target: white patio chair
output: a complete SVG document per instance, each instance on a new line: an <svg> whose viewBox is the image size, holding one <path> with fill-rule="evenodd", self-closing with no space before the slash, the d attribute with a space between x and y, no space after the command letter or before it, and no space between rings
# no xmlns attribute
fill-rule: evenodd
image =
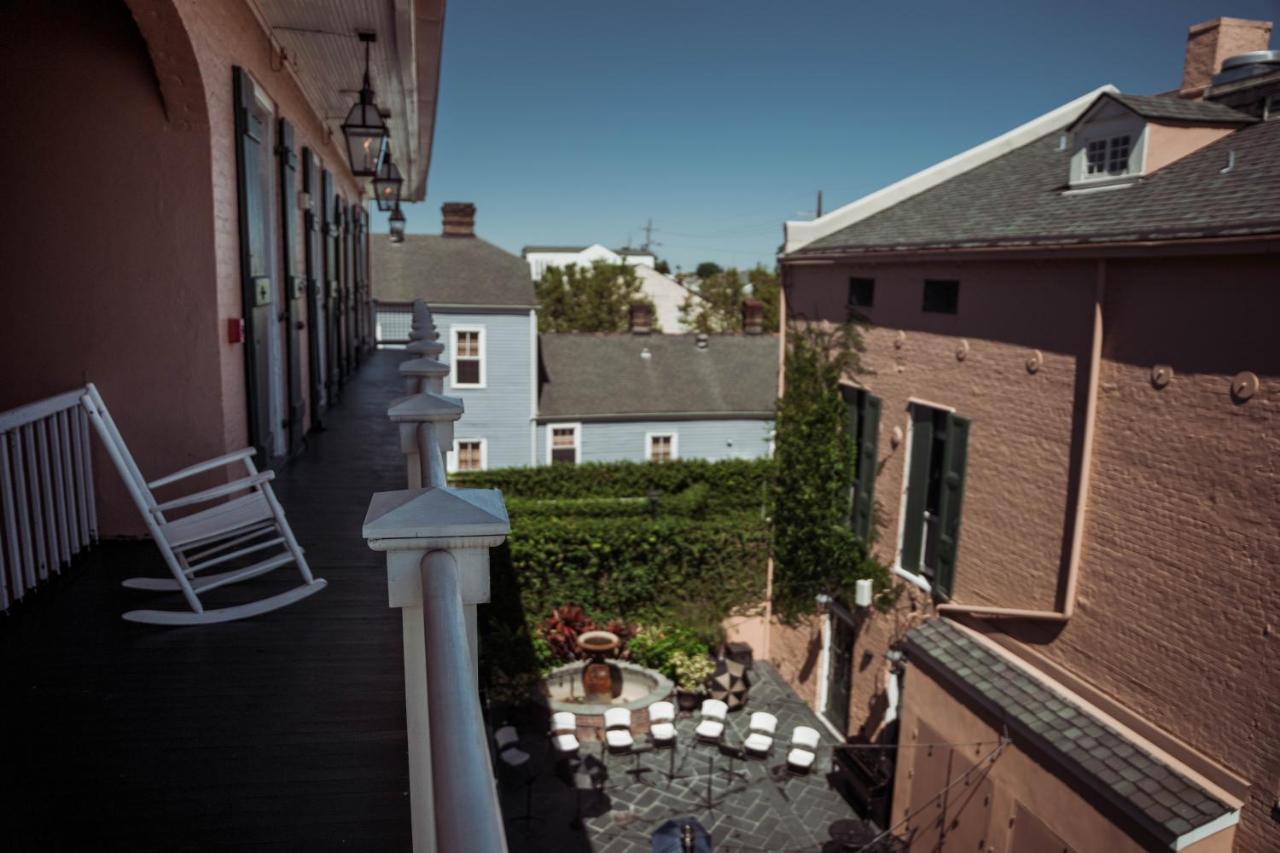
<svg viewBox="0 0 1280 853"><path fill-rule="evenodd" d="M552 717L551 737L553 746L557 754L562 757L568 756L577 752L580 746L579 742L576 736L577 724L576 715L570 712L555 712Z"/></svg>
<svg viewBox="0 0 1280 853"><path fill-rule="evenodd" d="M816 752L821 734L816 729L805 726L796 726L793 730L791 741L792 749L788 752L787 759L788 768L797 773L807 773L812 767L816 759Z"/></svg>
<svg viewBox="0 0 1280 853"><path fill-rule="evenodd" d="M694 731L698 739L708 742L718 743L723 736L728 708L727 704L723 701L715 699L707 699L702 702L700 710L701 719Z"/></svg>
<svg viewBox="0 0 1280 853"><path fill-rule="evenodd" d="M675 715L675 708L672 702L666 701L660 701L651 704L648 709L650 737L655 746L666 746L675 745L676 731L674 723Z"/></svg>
<svg viewBox="0 0 1280 853"><path fill-rule="evenodd" d="M254 449L239 450L186 468L150 482L144 479L94 384L89 384L81 401L174 578L133 578L123 581L124 587L153 591L181 591L191 611L135 610L122 614L125 620L160 625L191 625L224 622L258 615L292 604L323 589L327 582L313 576L268 482L274 477L272 471L258 472L252 460ZM198 596L212 589L256 577L290 563L296 563L304 583L277 595L230 607L206 610ZM245 466L246 477L158 504L151 490L239 462ZM204 574L207 570L252 556L264 558L220 573ZM203 506L178 518L169 517L174 511Z"/></svg>
<svg viewBox="0 0 1280 853"><path fill-rule="evenodd" d="M610 751L617 752L629 752L634 745L634 740L631 730L631 711L626 708L611 708L606 711L604 716L605 726L605 741Z"/></svg>
<svg viewBox="0 0 1280 853"><path fill-rule="evenodd" d="M778 722L776 716L767 712L754 712L751 716L749 724L749 733L742 747L749 753L760 756L766 756L771 750Z"/></svg>
<svg viewBox="0 0 1280 853"><path fill-rule="evenodd" d="M529 754L516 746L519 740L517 730L512 726L505 726L500 728L495 732L494 737L498 750L499 758L510 767L518 767L524 765L530 758Z"/></svg>

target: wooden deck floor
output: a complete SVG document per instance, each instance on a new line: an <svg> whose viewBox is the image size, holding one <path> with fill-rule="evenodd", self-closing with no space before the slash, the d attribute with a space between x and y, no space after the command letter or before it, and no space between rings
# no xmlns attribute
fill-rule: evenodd
<svg viewBox="0 0 1280 853"><path fill-rule="evenodd" d="M397 354L383 352L368 361L328 419L328 431L312 436L303 456L278 472L277 490L315 573L329 581L328 589L289 608L242 622L191 628L161 628L125 623L118 614L149 600L147 594L120 588L120 579L137 574L167 576L151 542L103 544L46 591L0 621L0 851L104 850L330 850L391 851L409 849L410 833L401 643L398 613L388 607L382 561L360 538L360 523L373 491L402 487L403 471L394 430L384 417L387 401L398 392ZM290 566L259 580L209 595L214 606L278 591L298 582Z"/></svg>

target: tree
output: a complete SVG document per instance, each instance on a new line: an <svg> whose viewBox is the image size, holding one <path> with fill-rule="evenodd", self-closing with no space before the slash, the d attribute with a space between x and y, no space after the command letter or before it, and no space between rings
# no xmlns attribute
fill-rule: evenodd
<svg viewBox="0 0 1280 853"><path fill-rule="evenodd" d="M632 266L625 264L614 264L598 261L588 268L577 265L548 267L535 286L539 307L539 332L620 332L629 329L629 306L636 302L648 304L653 312L653 302L641 293L641 284Z"/></svg>
<svg viewBox="0 0 1280 853"><path fill-rule="evenodd" d="M704 333L736 333L742 330L741 305L748 294L764 303L764 330L773 332L779 328L780 287L778 274L758 265L744 274L732 267L700 280L692 291L698 298L687 298L681 308L681 319L684 324Z"/></svg>
<svg viewBox="0 0 1280 853"><path fill-rule="evenodd" d="M705 279L722 272L722 268L717 264L713 262L703 262L698 264L695 271L696 276L701 279Z"/></svg>
<svg viewBox="0 0 1280 853"><path fill-rule="evenodd" d="M655 269L656 271L665 275L670 275L670 268L668 262L663 259L658 259L655 264Z"/></svg>
<svg viewBox="0 0 1280 853"><path fill-rule="evenodd" d="M828 595L847 604L853 600L856 579L873 578L883 605L890 599L888 571L871 556L867 545L850 527L850 491L856 471L853 439L846 430L846 413L839 389L840 378L847 372L858 372L862 342L857 326L795 325L789 326L784 395L777 405L774 480L769 491L774 567L772 598L773 614L785 624L794 625L815 611L817 595Z"/></svg>
<svg viewBox="0 0 1280 853"><path fill-rule="evenodd" d="M764 306L764 330L769 331L777 331L780 327L780 312L781 296L780 277L777 270L769 271L762 265L757 265L747 273L752 296L762 302Z"/></svg>

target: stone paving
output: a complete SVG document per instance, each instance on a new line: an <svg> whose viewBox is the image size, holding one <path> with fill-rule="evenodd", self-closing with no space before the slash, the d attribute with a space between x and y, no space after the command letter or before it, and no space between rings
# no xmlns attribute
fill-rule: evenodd
<svg viewBox="0 0 1280 853"><path fill-rule="evenodd" d="M833 839L845 830L869 839L875 834L828 783L835 739L771 666L757 661L751 674L751 689L746 708L730 714L723 747L697 743L693 734L697 714L685 714L677 721L678 747L639 754L602 756L600 742L584 741L577 775L565 762L555 763L547 738L539 731L521 731L520 748L532 755L528 765L515 769L500 766L501 795L511 852L553 851L557 853L650 853L650 835L671 818L694 816L711 834L715 853L856 850L858 845L844 847ZM774 713L780 721L773 749L768 758L744 759L738 754L752 710ZM823 737L812 773L802 777L788 774L785 759L792 730L797 724L816 728ZM636 741L645 748L648 738L642 735Z"/></svg>

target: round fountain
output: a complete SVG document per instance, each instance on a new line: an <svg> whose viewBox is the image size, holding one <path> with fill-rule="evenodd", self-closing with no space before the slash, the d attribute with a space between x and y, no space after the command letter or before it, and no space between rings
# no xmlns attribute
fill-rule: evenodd
<svg viewBox="0 0 1280 853"><path fill-rule="evenodd" d="M553 711L570 711L581 717L601 716L610 708L621 707L636 711L646 709L651 703L670 697L674 684L660 673L629 662L608 657L619 649L621 642L616 634L606 631L588 631L580 635L577 640L579 650L589 657L556 668L545 677L538 692L539 698ZM591 725L591 720L581 720L580 724Z"/></svg>

